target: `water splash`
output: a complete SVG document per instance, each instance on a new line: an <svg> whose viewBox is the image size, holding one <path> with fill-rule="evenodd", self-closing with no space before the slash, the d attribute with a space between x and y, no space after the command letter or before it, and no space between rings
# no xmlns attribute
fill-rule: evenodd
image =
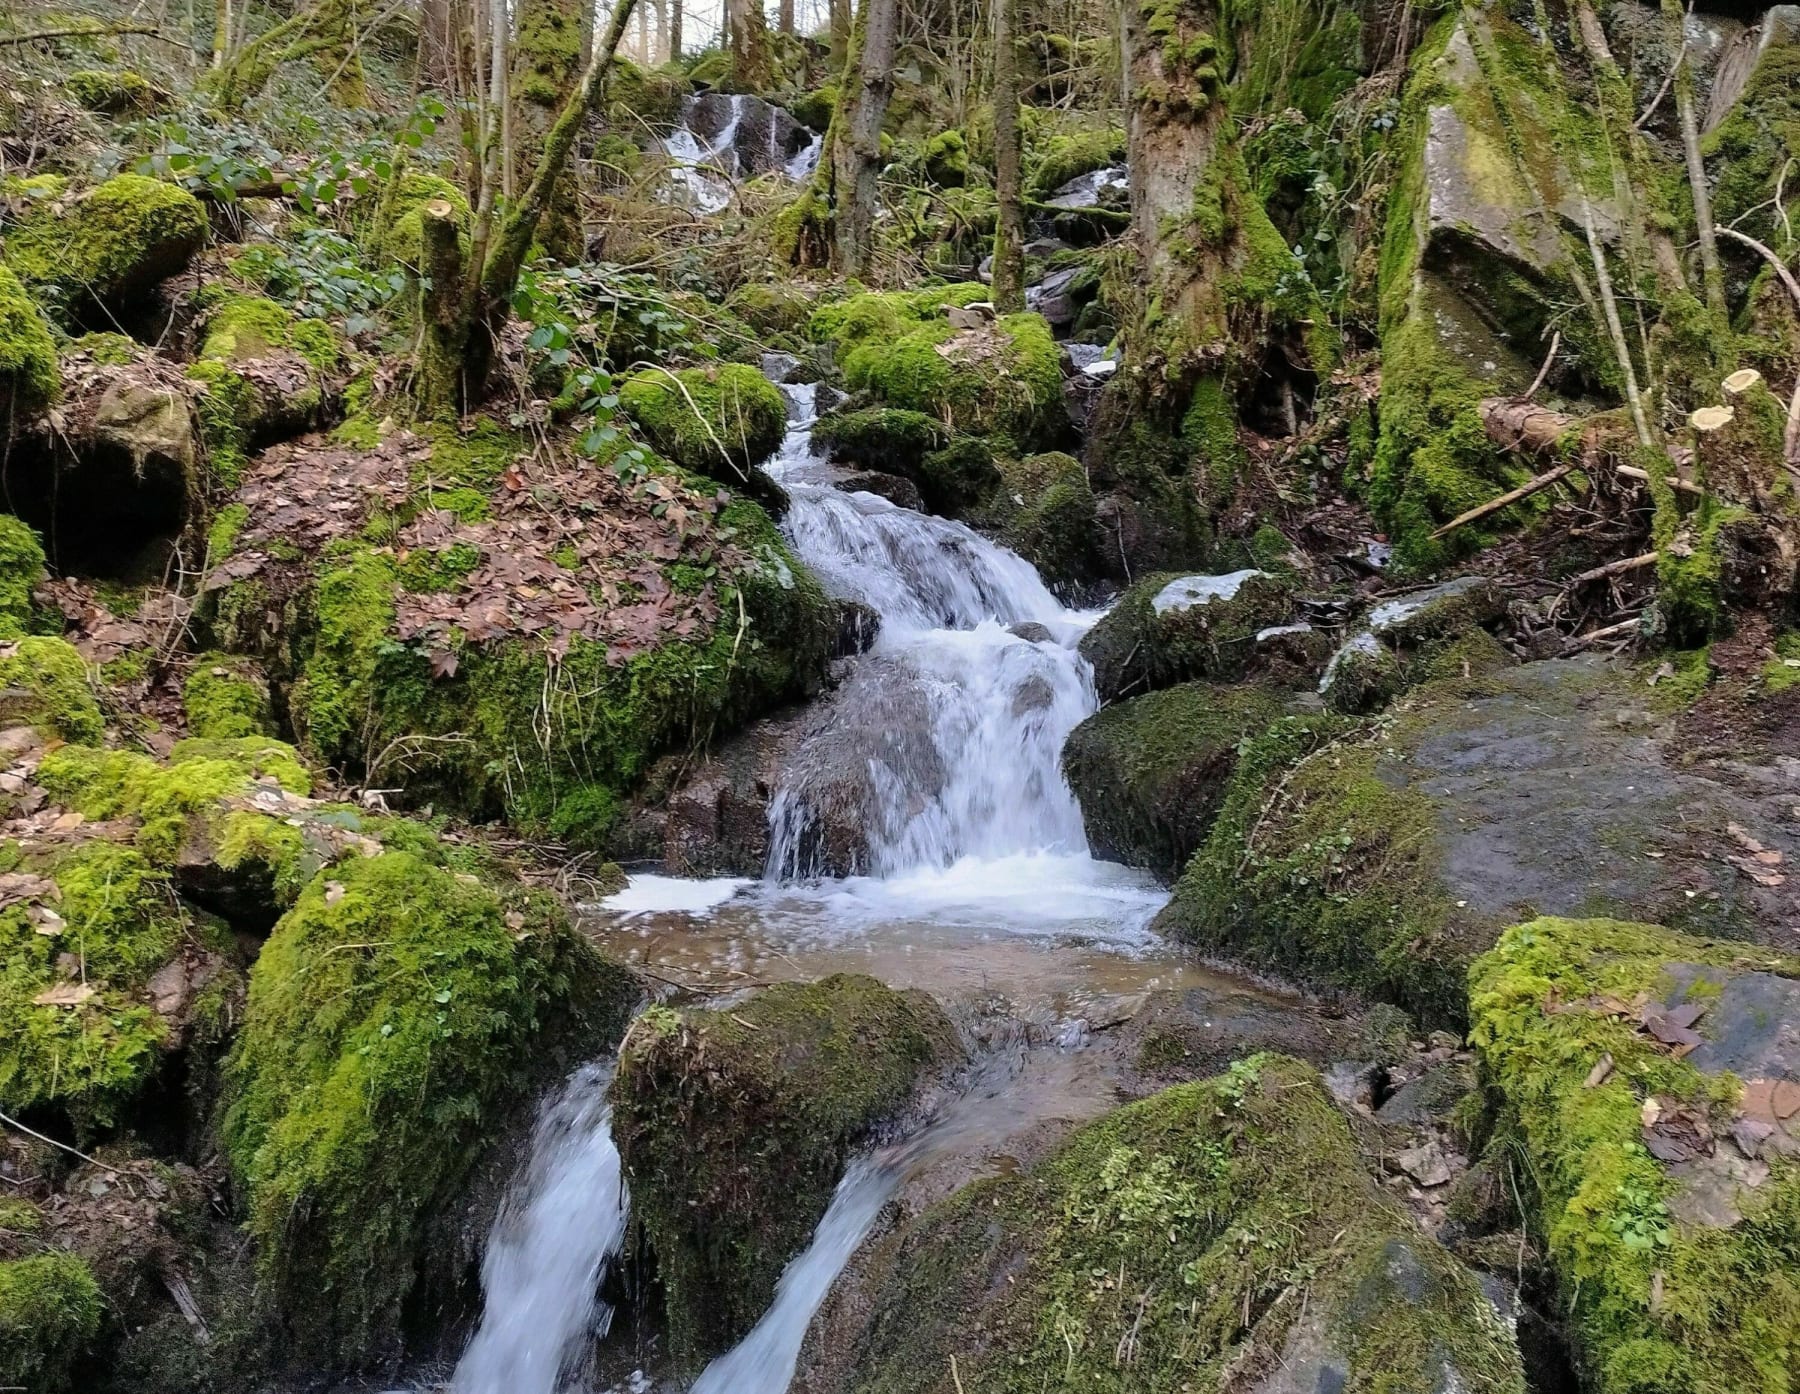
<svg viewBox="0 0 1800 1394"><path fill-rule="evenodd" d="M619 1155L611 1136L610 1063L591 1063L580 1068L543 1107L534 1130L527 1168L507 1190L481 1266L485 1305L481 1321L451 1380L453 1394L559 1394L590 1340L606 1333L613 1311L597 1294L603 1268L619 1253L625 1236L628 1201Z"/></svg>

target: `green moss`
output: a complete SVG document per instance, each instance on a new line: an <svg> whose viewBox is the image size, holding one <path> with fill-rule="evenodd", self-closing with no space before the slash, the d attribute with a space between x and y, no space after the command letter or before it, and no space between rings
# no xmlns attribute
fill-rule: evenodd
<svg viewBox="0 0 1800 1394"><path fill-rule="evenodd" d="M365 236L365 243L385 262L416 268L421 257L422 209L426 204L439 200L447 202L460 230L466 235L472 224L472 214L466 197L458 187L440 176L420 171L398 173L391 189L385 192L374 219Z"/></svg>
<svg viewBox="0 0 1800 1394"><path fill-rule="evenodd" d="M124 173L111 178L88 193L33 211L7 233L6 259L13 272L28 286L54 288L68 304L94 300L109 302L134 296L184 268L209 233L206 215L194 196L170 183Z"/></svg>
<svg viewBox="0 0 1800 1394"><path fill-rule="evenodd" d="M970 171L970 160L967 140L962 130L952 129L935 134L923 144L920 158L927 177L936 185L943 188L956 188L966 184Z"/></svg>
<svg viewBox="0 0 1800 1394"><path fill-rule="evenodd" d="M725 308L758 332L771 335L796 333L805 327L812 310L813 300L805 289L791 282L754 282L739 287L725 300Z"/></svg>
<svg viewBox="0 0 1800 1394"><path fill-rule="evenodd" d="M1703 147L1716 178L1713 207L1717 221L1744 231L1791 257L1794 240L1789 221L1793 195L1788 189L1786 206L1778 209L1772 196L1786 163L1800 157L1800 50L1791 43L1773 43L1764 48L1742 96L1719 126L1706 136Z"/></svg>
<svg viewBox="0 0 1800 1394"><path fill-rule="evenodd" d="M962 1385L996 1394L1039 1394L1046 1388L1165 1394L1233 1386L1233 1376L1253 1371L1324 1370L1331 1387L1413 1394L1449 1389L1516 1394L1525 1387L1514 1342L1474 1279L1365 1179L1351 1134L1312 1069L1284 1057L1259 1054L1209 1081L1177 1086L1086 1125L1029 1172L973 1186L927 1213L875 1255L886 1274L855 1388L859 1394L921 1394L942 1389L953 1353Z"/></svg>
<svg viewBox="0 0 1800 1394"><path fill-rule="evenodd" d="M246 1020L228 1066L229 1103L222 1128L226 1154L242 1185L266 1283L297 1351L353 1366L392 1346L403 1305L431 1270L445 1275L457 1265L425 1238L435 1211L454 1204L485 1143L577 1045L585 1058L617 1036L634 991L626 974L596 956L545 894L476 885L409 852L345 860L311 884L273 931L252 971Z"/></svg>
<svg viewBox="0 0 1800 1394"><path fill-rule="evenodd" d="M1121 128L1109 127L1056 132L1041 140L1030 140L1025 159L1025 193L1032 200L1042 201L1071 180L1110 166L1123 164L1126 156L1125 134Z"/></svg>
<svg viewBox="0 0 1800 1394"><path fill-rule="evenodd" d="M1800 1334L1800 1167L1778 1158L1760 1187L1738 1191L1744 1218L1726 1228L1677 1221L1670 1209L1682 1184L1643 1145L1642 1103L1651 1095L1686 1104L1722 1134L1738 1095L1730 1075L1711 1076L1666 1052L1628 1016L1605 1009L1606 999L1712 1002L1731 979L1753 971L1795 977L1800 963L1741 945L1703 942L1649 925L1545 918L1513 927L1471 969L1472 1042L1528 1164L1535 1218L1569 1302L1586 1380L1600 1394L1650 1394L1677 1389L1702 1394L1783 1387ZM1596 1082L1592 1071L1605 1055L1613 1069Z"/></svg>
<svg viewBox="0 0 1800 1394"><path fill-rule="evenodd" d="M75 102L88 110L113 115L149 112L168 99L141 74L128 68L106 69L85 69L71 73L64 81L64 89Z"/></svg>
<svg viewBox="0 0 1800 1394"><path fill-rule="evenodd" d="M235 552L237 541L248 519L248 507L241 503L230 503L220 509L215 515L208 531L207 562L209 566L217 565Z"/></svg>
<svg viewBox="0 0 1800 1394"><path fill-rule="evenodd" d="M267 685L258 671L244 660L221 654L208 654L200 656L183 690L183 703L190 731L198 738L213 739L261 736L269 733L271 718Z"/></svg>
<svg viewBox="0 0 1800 1394"><path fill-rule="evenodd" d="M324 321L297 319L289 309L268 299L235 294L226 297L209 311L198 357L234 365L259 359L274 349L289 349L300 355L317 373L328 374L338 367L340 355L335 333Z"/></svg>
<svg viewBox="0 0 1800 1394"><path fill-rule="evenodd" d="M44 577L44 554L36 533L25 523L9 515L0 515L0 640L18 639L26 633L33 613L32 592Z"/></svg>
<svg viewBox="0 0 1800 1394"><path fill-rule="evenodd" d="M1265 732L1284 713L1282 696L1253 686L1223 687L1200 683L1186 683L1110 705L1081 723L1069 736L1062 754L1063 770L1080 803L1090 845L1098 856L1152 869L1168 880L1177 876L1203 842L1220 805L1241 747Z"/></svg>
<svg viewBox="0 0 1800 1394"><path fill-rule="evenodd" d="M726 465L740 477L775 453L785 433L786 409L779 390L755 368L735 363L713 367L688 369L672 374L656 370L642 371L626 381L620 391L620 402L644 431L658 452L681 467L705 474L719 474Z"/></svg>
<svg viewBox="0 0 1800 1394"><path fill-rule="evenodd" d="M778 984L733 1010L646 1013L627 1039L614 1088L614 1131L630 1178L635 1216L650 1238L667 1298L673 1351L686 1360L722 1351L750 1328L766 1307L784 1263L804 1246L827 1204L850 1149L870 1128L903 1107L922 1071L961 1056L950 1023L930 998L918 992L898 993L865 976L837 975L814 984Z"/></svg>
<svg viewBox="0 0 1800 1394"><path fill-rule="evenodd" d="M814 440L838 462L862 469L898 474L918 481L926 455L945 446L949 435L937 418L921 412L884 407L837 413L822 418L814 428Z"/></svg>
<svg viewBox="0 0 1800 1394"><path fill-rule="evenodd" d="M1159 689L1177 682L1206 677L1231 677L1243 671L1253 654L1256 631L1285 621L1292 603L1290 586L1273 575L1253 571L1234 574L1235 586L1208 597L1205 576L1186 578L1177 573L1155 573L1133 584L1081 641L1080 652L1094 665L1096 686L1104 701L1134 691ZM1190 580L1201 588L1197 597L1186 601L1176 594L1160 610L1156 602L1173 586L1178 590Z"/></svg>
<svg viewBox="0 0 1800 1394"><path fill-rule="evenodd" d="M836 84L827 84L819 88L803 94L787 103L787 108L797 121L815 131L823 132L829 124L838 99L838 89Z"/></svg>
<svg viewBox="0 0 1800 1394"><path fill-rule="evenodd" d="M54 401L60 393L61 379L55 346L44 318L9 266L0 262L0 406L21 416L34 416Z"/></svg>
<svg viewBox="0 0 1800 1394"><path fill-rule="evenodd" d="M49 920L18 903L0 912L0 941L6 946L0 977L0 1007L14 1026L0 1041L0 1106L13 1115L50 1108L61 1110L85 1133L110 1126L156 1070L166 1030L163 1021L140 1000L139 989L181 944L183 924L164 874L134 849L97 839L59 854L44 865L59 893L41 902L61 920ZM80 964L74 982L63 972L58 959L72 953ZM36 1000L59 987L74 999L66 1004Z"/></svg>
<svg viewBox="0 0 1800 1394"><path fill-rule="evenodd" d="M0 1382L38 1394L59 1394L70 1387L70 1368L98 1336L105 1305L101 1290L87 1264L74 1254L58 1251L0 1263Z"/></svg>
<svg viewBox="0 0 1800 1394"><path fill-rule="evenodd" d="M1004 543L1035 565L1050 585L1073 584L1090 578L1096 569L1101 543L1094 494L1079 460L1065 453L1053 452L1015 460L1003 459L998 462L1000 479L995 511Z"/></svg>
<svg viewBox="0 0 1800 1394"><path fill-rule="evenodd" d="M93 692L87 663L71 645L59 638L29 635L0 645L0 724L32 724L42 731L72 741L97 742L104 733L104 722Z"/></svg>

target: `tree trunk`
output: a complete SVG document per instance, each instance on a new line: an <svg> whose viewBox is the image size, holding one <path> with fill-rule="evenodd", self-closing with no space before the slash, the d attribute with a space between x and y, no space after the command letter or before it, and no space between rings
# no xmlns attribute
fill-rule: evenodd
<svg viewBox="0 0 1800 1394"><path fill-rule="evenodd" d="M669 61L669 23L668 0L654 0L655 34L655 48L653 56L654 63L658 65Z"/></svg>
<svg viewBox="0 0 1800 1394"><path fill-rule="evenodd" d="M773 66L766 21L760 0L727 0L726 17L729 22L729 43L734 79L741 89L748 91L763 91L772 84Z"/></svg>
<svg viewBox="0 0 1800 1394"><path fill-rule="evenodd" d="M893 85L893 62L898 30L898 0L864 0L852 34L837 116L842 116L842 128L831 133L838 270L846 276L867 277L873 253L873 227L880 156L880 135Z"/></svg>
<svg viewBox="0 0 1800 1394"><path fill-rule="evenodd" d="M778 26L779 32L785 35L792 35L795 31L795 5L794 0L779 0L778 13Z"/></svg>
<svg viewBox="0 0 1800 1394"><path fill-rule="evenodd" d="M516 115L512 131L521 167L532 169L541 157L547 133L575 89L581 72L580 58L585 0L519 0L511 79ZM572 169L566 169L558 179L539 236L547 251L571 264L582 259L578 184Z"/></svg>
<svg viewBox="0 0 1800 1394"><path fill-rule="evenodd" d="M452 95L458 92L459 44L453 0L424 0L421 11L417 62L418 84L421 89Z"/></svg>
<svg viewBox="0 0 1800 1394"><path fill-rule="evenodd" d="M998 313L1021 313L1025 308L1023 277L1024 228L1021 203L1022 155L1018 116L1018 66L1013 22L1015 0L994 0L994 120L998 214L993 248L992 297Z"/></svg>
<svg viewBox="0 0 1800 1394"><path fill-rule="evenodd" d="M832 71L842 73L850 47L853 25L851 0L829 0L829 64Z"/></svg>
<svg viewBox="0 0 1800 1394"><path fill-rule="evenodd" d="M681 59L683 48L683 0L669 0L669 15L665 61L673 62Z"/></svg>
<svg viewBox="0 0 1800 1394"><path fill-rule="evenodd" d="M1708 310L1714 321L1714 331L1722 340L1728 333L1729 318L1725 298L1723 273L1715 235L1708 180L1702 153L1694 99L1692 67L1687 50L1684 11L1678 0L1664 0L1662 7L1666 31L1676 47L1674 92L1691 197L1696 217L1697 240L1702 269L1704 291Z"/></svg>

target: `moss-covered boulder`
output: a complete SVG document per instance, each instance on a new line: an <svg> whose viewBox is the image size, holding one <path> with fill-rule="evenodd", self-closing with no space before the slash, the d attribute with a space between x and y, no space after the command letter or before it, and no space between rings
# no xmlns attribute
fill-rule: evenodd
<svg viewBox="0 0 1800 1394"><path fill-rule="evenodd" d="M1466 576L1384 601L1372 608L1365 619L1367 627L1343 643L1332 655L1319 681L1318 691L1331 711L1354 716L1376 711L1411 684L1442 665L1440 657L1453 647L1466 669L1488 671L1509 663L1508 655L1480 629L1500 616L1505 605L1499 588L1486 577Z"/></svg>
<svg viewBox="0 0 1800 1394"><path fill-rule="evenodd" d="M1800 839L1731 783L1692 766L1677 728L1630 671L1598 662L1554 661L1487 669L1453 646L1426 666L1436 671L1379 719L1354 720L1332 715L1283 718L1242 752L1215 825L1156 922L1163 931L1208 949L1307 979L1349 987L1408 1008L1428 1027L1467 1021L1467 966L1522 914L1612 913L1780 942L1783 886L1764 885L1734 869L1732 827L1790 860L1800 855Z"/></svg>
<svg viewBox="0 0 1800 1394"><path fill-rule="evenodd" d="M1312 1069L1284 1056L1260 1054L1207 1081L1177 1086L1085 1126L1031 1170L971 1185L880 1243L867 1261L867 1293L839 1339L857 1358L847 1387L862 1394L952 1394L956 1389L1035 1394L1047 1387L1111 1391L1382 1389L1399 1394L1520 1394L1525 1387L1513 1336L1476 1279L1367 1179L1349 1129Z"/></svg>
<svg viewBox="0 0 1800 1394"><path fill-rule="evenodd" d="M111 69L83 69L72 73L64 80L64 89L73 100L88 110L114 116L147 114L169 104L172 96L140 73L128 68Z"/></svg>
<svg viewBox="0 0 1800 1394"><path fill-rule="evenodd" d="M1196 682L1183 684L1106 706L1072 730L1062 753L1062 769L1081 806L1089 844L1096 856L1148 868L1173 881L1205 839L1243 744L1259 736L1284 713L1284 698L1255 685L1227 686Z"/></svg>
<svg viewBox="0 0 1800 1394"><path fill-rule="evenodd" d="M1361 715L1379 710L1401 691L1404 685L1404 676L1399 656L1371 632L1365 631L1352 636L1334 651L1319 681L1319 693L1331 711L1344 715Z"/></svg>
<svg viewBox="0 0 1800 1394"><path fill-rule="evenodd" d="M44 578L44 553L37 535L29 526L9 515L0 515L0 641L17 639L25 636L33 611L32 591Z"/></svg>
<svg viewBox="0 0 1800 1394"><path fill-rule="evenodd" d="M814 427L813 440L836 462L864 469L899 475L918 483L926 457L948 444L948 433L938 419L922 412L883 407L838 412L821 418Z"/></svg>
<svg viewBox="0 0 1800 1394"><path fill-rule="evenodd" d="M205 740L225 740L270 735L273 727L268 684L258 665L242 657L215 653L200 655L183 688L183 705L192 737Z"/></svg>
<svg viewBox="0 0 1800 1394"><path fill-rule="evenodd" d="M805 286L791 282L752 282L739 287L724 301L724 307L752 329L764 335L783 335L796 333L804 328L813 308L813 298Z"/></svg>
<svg viewBox="0 0 1800 1394"><path fill-rule="evenodd" d="M1221 575L1152 574L1130 586L1081 641L1080 652L1094 667L1096 688L1103 701L1192 679L1230 677L1242 672L1254 658L1257 632L1285 622L1293 600L1289 584L1272 573L1249 569Z"/></svg>
<svg viewBox="0 0 1800 1394"><path fill-rule="evenodd" d="M1800 1270L1800 1062L1790 1027L1800 1010L1800 960L1747 945L1696 939L1647 924L1602 920L1541 919L1511 927L1470 973L1472 1036L1508 1142L1522 1153L1534 1183L1523 1192L1567 1300L1584 1386L1606 1394L1774 1389L1792 1384L1800 1336L1795 1276Z"/></svg>
<svg viewBox="0 0 1800 1394"><path fill-rule="evenodd" d="M466 237L473 217L466 195L455 185L440 176L417 170L400 173L378 203L361 239L382 261L416 269L420 265L424 206L440 201L449 205L452 218Z"/></svg>
<svg viewBox="0 0 1800 1394"><path fill-rule="evenodd" d="M322 320L300 319L283 306L264 298L230 293L207 308L200 348L187 376L202 386L195 399L195 410L206 446L207 462L215 487L234 488L240 481L251 450L318 425L325 412L332 383L342 361L337 333Z"/></svg>
<svg viewBox="0 0 1800 1394"><path fill-rule="evenodd" d="M453 1205L481 1152L556 1073L620 1035L637 989L627 973L600 958L572 928L554 899L511 883L489 884L436 861L424 847L347 860L313 881L269 937L251 973L248 1008L229 1066L225 1151L242 1186L268 1292L296 1353L351 1366L381 1362L399 1351L401 1309L409 1300L446 1297L460 1277L455 1255L426 1237L438 1213Z"/></svg>
<svg viewBox="0 0 1800 1394"><path fill-rule="evenodd" d="M8 265L0 262L0 406L19 418L34 416L57 398L61 383L56 350L47 325L39 309Z"/></svg>
<svg viewBox="0 0 1800 1394"><path fill-rule="evenodd" d="M786 407L778 389L756 369L739 363L669 372L648 369L627 380L620 390L620 402L659 452L683 468L720 477L742 479L776 451L786 431Z"/></svg>
<svg viewBox="0 0 1800 1394"><path fill-rule="evenodd" d="M139 175L121 173L90 190L74 192L55 175L34 179L21 202L29 211L6 234L5 252L8 265L27 286L40 292L51 291L77 312L93 302L114 307L139 297L161 281L183 270L207 237L209 221L195 196L172 184Z"/></svg>
<svg viewBox="0 0 1800 1394"><path fill-rule="evenodd" d="M0 1382L38 1394L60 1394L70 1388L71 1368L99 1333L105 1306L101 1291L86 1263L69 1252L53 1251L0 1263Z"/></svg>
<svg viewBox="0 0 1800 1394"><path fill-rule="evenodd" d="M918 292L862 293L814 310L808 332L816 342L829 344L849 388L870 393L887 405L929 414L957 433L1001 436L1014 451L1054 449L1068 433L1069 425L1061 394L1060 352L1046 322L1037 314L1010 315L958 329L945 312L987 299L987 288L978 284L959 284Z"/></svg>
<svg viewBox="0 0 1800 1394"><path fill-rule="evenodd" d="M1000 478L993 505L1000 518L999 535L1008 546L1035 565L1050 583L1072 584L1091 579L1097 573L1100 536L1095 497L1079 460L1065 452L1052 452L1017 459L1003 458L997 462Z"/></svg>
<svg viewBox="0 0 1800 1394"><path fill-rule="evenodd" d="M901 1111L925 1072L961 1059L957 1037L941 1009L921 992L895 992L867 976L837 975L813 984L781 984L728 1011L649 1010L636 1022L624 1047L613 1092L615 1133L630 1181L635 1216L645 1228L665 1291L673 1350L686 1361L718 1353L743 1335L766 1309L786 1260L804 1247L829 1201L849 1151L877 1124Z"/></svg>
<svg viewBox="0 0 1800 1394"><path fill-rule="evenodd" d="M68 641L48 636L28 636L0 643L0 725L31 725L46 734L77 742L99 741L105 727L86 662Z"/></svg>

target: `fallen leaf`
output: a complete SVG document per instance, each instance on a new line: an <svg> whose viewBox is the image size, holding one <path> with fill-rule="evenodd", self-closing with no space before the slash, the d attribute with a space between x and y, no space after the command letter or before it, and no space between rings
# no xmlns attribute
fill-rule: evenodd
<svg viewBox="0 0 1800 1394"><path fill-rule="evenodd" d="M1786 1079L1776 1082L1772 1092L1772 1112L1777 1119L1785 1120L1800 1112L1800 1085Z"/></svg>
<svg viewBox="0 0 1800 1394"><path fill-rule="evenodd" d="M1644 1100L1640 1110L1640 1116L1642 1125L1646 1130L1654 1127L1662 1115L1662 1106L1654 1095Z"/></svg>
<svg viewBox="0 0 1800 1394"><path fill-rule="evenodd" d="M91 986L81 983L61 983L44 990L32 998L34 1005L67 1006L80 1005L95 996L95 991Z"/></svg>

